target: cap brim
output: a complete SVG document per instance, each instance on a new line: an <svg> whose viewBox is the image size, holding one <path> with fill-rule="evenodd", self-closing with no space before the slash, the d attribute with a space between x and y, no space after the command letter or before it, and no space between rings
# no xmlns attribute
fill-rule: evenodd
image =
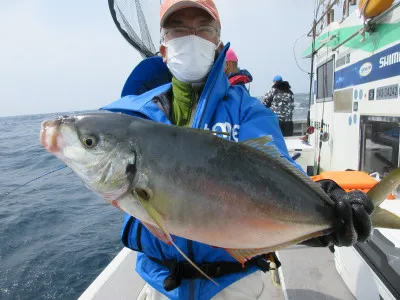
<svg viewBox="0 0 400 300"><path fill-rule="evenodd" d="M174 13L182 9L189 8L198 8L203 10L207 12L212 18L218 22L217 18L216 18L210 10L200 4L197 3L193 1L181 1L177 3L168 8L163 15L163 16L160 21L160 25L162 28L165 24L165 21Z"/></svg>

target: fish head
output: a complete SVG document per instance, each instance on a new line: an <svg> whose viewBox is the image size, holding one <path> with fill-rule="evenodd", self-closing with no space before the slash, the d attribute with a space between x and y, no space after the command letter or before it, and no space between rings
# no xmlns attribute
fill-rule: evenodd
<svg viewBox="0 0 400 300"><path fill-rule="evenodd" d="M127 193L130 189L131 183L130 174L135 168L135 152L129 143L127 133L129 125L132 121L132 117L125 115L113 113L94 113L89 114L70 116L65 116L52 120L42 122L40 136L41 144L50 152L65 163L69 167L80 177L88 188L104 197L107 201L111 202Z"/></svg>

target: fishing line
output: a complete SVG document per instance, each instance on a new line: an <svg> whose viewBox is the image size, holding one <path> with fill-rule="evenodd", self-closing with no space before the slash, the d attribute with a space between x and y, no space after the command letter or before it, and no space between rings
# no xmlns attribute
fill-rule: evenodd
<svg viewBox="0 0 400 300"><path fill-rule="evenodd" d="M328 61L328 56L329 52L328 45L326 45L326 54L325 63L321 65L323 68L323 74L324 78L323 85L323 96L322 111L320 128L319 145L318 161L317 168L317 174L315 175L319 175L320 173L321 151L322 153L322 137L324 130L324 117L326 97L330 97L329 96L327 93L328 75L328 69L327 65L330 61L329 59ZM332 63L333 73L335 68L334 61L334 55L331 56L332 60ZM334 86L332 82L332 97L331 95L332 99L333 97ZM330 32L328 32L328 37L330 36ZM318 77L318 67L317 69L317 75ZM318 91L317 93L317 98L318 96ZM317 77L317 82L318 82L318 78Z"/></svg>
<svg viewBox="0 0 400 300"><path fill-rule="evenodd" d="M295 62L298 68L303 72L311 76L311 73L305 70L299 65L296 53L296 45L298 41L299 40L305 36L307 36L307 32L306 34L304 34L298 37L294 43L293 48L293 54Z"/></svg>
<svg viewBox="0 0 400 300"><path fill-rule="evenodd" d="M55 169L39 176L33 179L28 181L21 185L8 192L4 194L0 195L0 200L4 199L4 198L22 187L23 187L34 181L35 181L50 174L63 169L67 167L66 165L62 165Z"/></svg>

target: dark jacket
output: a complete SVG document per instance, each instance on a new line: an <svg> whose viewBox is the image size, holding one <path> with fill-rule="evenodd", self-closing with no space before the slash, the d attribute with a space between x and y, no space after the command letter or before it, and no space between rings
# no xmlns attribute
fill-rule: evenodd
<svg viewBox="0 0 400 300"><path fill-rule="evenodd" d="M271 108L278 116L280 122L288 122L292 121L294 106L294 96L290 86L287 81L282 81L280 82L276 82L271 89L267 92L262 101L266 107Z"/></svg>

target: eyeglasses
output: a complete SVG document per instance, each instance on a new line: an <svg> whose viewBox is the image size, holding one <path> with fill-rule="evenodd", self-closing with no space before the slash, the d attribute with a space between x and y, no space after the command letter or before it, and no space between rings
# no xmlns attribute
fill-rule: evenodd
<svg viewBox="0 0 400 300"><path fill-rule="evenodd" d="M167 42L174 39L182 37L188 36L194 33L196 35L200 37L210 41L215 40L218 36L219 38L219 30L213 26L211 25L205 25L197 28L181 27L167 28L163 28L161 32L162 42Z"/></svg>

